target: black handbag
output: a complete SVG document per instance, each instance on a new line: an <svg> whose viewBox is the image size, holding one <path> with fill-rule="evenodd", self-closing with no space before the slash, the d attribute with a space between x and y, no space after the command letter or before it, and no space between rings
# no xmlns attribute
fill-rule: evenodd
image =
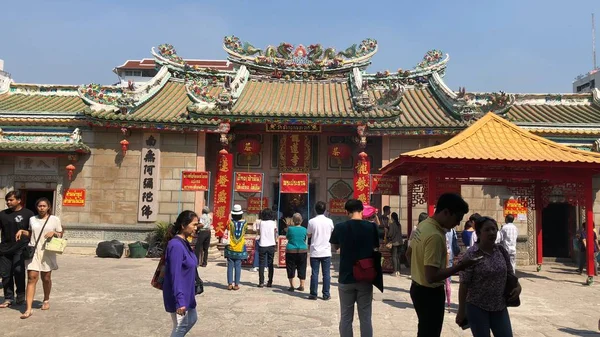
<svg viewBox="0 0 600 337"><path fill-rule="evenodd" d="M199 276L198 271L196 271L195 284L195 294L198 295L202 294L204 291L203 282L201 278Z"/></svg>
<svg viewBox="0 0 600 337"><path fill-rule="evenodd" d="M519 296L513 300L509 300L511 292L518 287L518 278L514 274L514 270L513 273L507 272L507 277L504 292L504 296L506 299L506 303L507 307L517 307L521 305ZM506 261L507 265L507 271L511 271L512 267L508 253L503 246L499 246L499 250L500 249Z"/></svg>
<svg viewBox="0 0 600 337"><path fill-rule="evenodd" d="M35 246L27 246L23 252L22 255L25 260L29 260L33 259L36 250L46 225L51 215L48 215L48 216L40 232L40 236L38 237L36 241Z"/></svg>

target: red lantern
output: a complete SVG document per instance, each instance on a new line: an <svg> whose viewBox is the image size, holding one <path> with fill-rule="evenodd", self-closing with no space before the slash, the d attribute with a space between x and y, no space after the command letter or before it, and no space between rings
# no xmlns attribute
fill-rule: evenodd
<svg viewBox="0 0 600 337"><path fill-rule="evenodd" d="M261 150L261 145L259 141L255 139L250 138L246 138L239 141L237 145L237 149L238 153L242 154L247 156L248 160L254 155L259 154Z"/></svg>
<svg viewBox="0 0 600 337"><path fill-rule="evenodd" d="M70 164L66 166L67 173L69 181L73 180L72 179L73 173L76 168L73 164Z"/></svg>
<svg viewBox="0 0 600 337"><path fill-rule="evenodd" d="M125 156L128 149L129 141L128 141L125 139L121 141L120 142L123 154L123 156Z"/></svg>
<svg viewBox="0 0 600 337"><path fill-rule="evenodd" d="M351 149L350 146L344 143L335 143L337 144L333 144L329 145L328 152L328 156L337 160L338 164L341 165L342 160L349 158L351 153Z"/></svg>

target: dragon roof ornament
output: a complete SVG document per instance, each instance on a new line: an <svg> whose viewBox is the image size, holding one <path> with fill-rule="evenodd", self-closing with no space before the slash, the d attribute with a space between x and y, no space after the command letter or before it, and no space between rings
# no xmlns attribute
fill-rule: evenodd
<svg viewBox="0 0 600 337"><path fill-rule="evenodd" d="M231 108L241 93L244 87L248 81L249 73L245 66L241 66L232 81L231 76L219 77L215 76L211 77L197 77L186 82L186 90L190 98L194 101L194 105L198 108L206 107L213 108L220 108L227 111Z"/></svg>
<svg viewBox="0 0 600 337"><path fill-rule="evenodd" d="M301 44L294 47L291 43L283 42L276 47L269 45L264 49L260 49L247 42L242 42L237 36L225 36L223 48L230 56L230 60L250 66L267 69L286 71L293 71L301 73L314 73L331 72L358 66L366 66L378 48L377 41L369 38L364 40L359 44L355 44L339 52L330 47L324 49L321 44L312 44L307 47Z"/></svg>

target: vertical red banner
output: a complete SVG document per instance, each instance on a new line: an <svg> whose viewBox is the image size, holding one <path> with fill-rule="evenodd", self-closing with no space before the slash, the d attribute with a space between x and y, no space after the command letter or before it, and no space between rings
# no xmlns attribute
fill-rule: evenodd
<svg viewBox="0 0 600 337"><path fill-rule="evenodd" d="M217 173L215 181L214 198L213 204L214 209L213 216L213 224L215 231L216 237L222 237L227 226L230 217L229 215L231 206L233 170L233 156L224 149L219 152L217 163Z"/></svg>
<svg viewBox="0 0 600 337"><path fill-rule="evenodd" d="M370 164L368 156L364 151L358 154L358 159L355 166L354 177L354 192L353 194L354 198L359 200L363 202L363 204L369 204L370 198Z"/></svg>
<svg viewBox="0 0 600 337"><path fill-rule="evenodd" d="M282 172L308 172L310 168L311 148L310 137L307 135L292 134L290 135L283 135L280 139L280 150L279 154L280 170Z"/></svg>

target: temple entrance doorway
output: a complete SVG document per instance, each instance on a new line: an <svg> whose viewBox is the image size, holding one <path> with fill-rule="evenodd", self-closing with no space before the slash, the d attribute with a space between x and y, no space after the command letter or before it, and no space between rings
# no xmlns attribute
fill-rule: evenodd
<svg viewBox="0 0 600 337"><path fill-rule="evenodd" d="M45 190L31 189L25 189L21 191L23 198L23 206L28 209L32 211L37 215L37 209L35 205L37 200L43 197L47 198L50 202L51 207L53 208L52 211L54 211L54 198L55 190L49 190L43 189Z"/></svg>
<svg viewBox="0 0 600 337"><path fill-rule="evenodd" d="M279 208L284 217L288 215L288 213L300 213L307 224L307 215L310 214L310 217L314 217L314 206L316 203L316 183L309 183L310 201L307 194L281 194L281 204ZM273 186L274 204L277 204L279 193L279 184L277 181Z"/></svg>
<svg viewBox="0 0 600 337"><path fill-rule="evenodd" d="M575 228L575 207L566 203L551 203L543 209L542 216L542 225L543 257L566 258L570 257L570 244L571 240L570 229Z"/></svg>

